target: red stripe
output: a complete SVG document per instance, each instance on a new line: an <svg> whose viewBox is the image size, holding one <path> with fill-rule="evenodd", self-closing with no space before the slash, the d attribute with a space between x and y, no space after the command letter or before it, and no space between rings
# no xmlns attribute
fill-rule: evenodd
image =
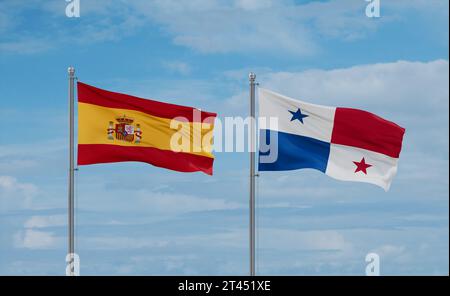
<svg viewBox="0 0 450 296"><path fill-rule="evenodd" d="M176 117L183 117L192 122L198 122L213 123L217 113L206 112L204 111L199 112L198 118L194 118L193 111L195 108L184 106L160 102L152 100L144 99L124 94L104 90L79 82L77 83L78 97L78 102L93 104L109 108L115 108L135 110L159 117L172 119Z"/></svg>
<svg viewBox="0 0 450 296"><path fill-rule="evenodd" d="M337 144L351 146L369 150L387 155L391 157L398 158L401 150L403 137L405 129L390 121L384 119L372 113L360 110L348 108L336 108L331 142Z"/></svg>
<svg viewBox="0 0 450 296"><path fill-rule="evenodd" d="M116 145L98 144L78 144L78 165L86 165L100 163L106 163L132 161L146 162L155 166L182 172L190 172L201 171L211 176L213 172L213 165L214 159L209 157L179 152L179 153L167 150L163 150L151 147L128 147Z"/></svg>

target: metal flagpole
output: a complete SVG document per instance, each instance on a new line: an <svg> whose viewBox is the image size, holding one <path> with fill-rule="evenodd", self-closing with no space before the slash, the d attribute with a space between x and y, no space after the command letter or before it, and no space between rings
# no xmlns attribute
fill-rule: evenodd
<svg viewBox="0 0 450 296"><path fill-rule="evenodd" d="M250 239L249 238L250 246L250 275L253 276L255 275L255 132L256 128L255 111L255 82L256 76L253 72L249 73L250 91L250 113L251 117L250 126L250 175L249 173L250 181L250 196L249 201L250 215L250 219L249 223L250 227L249 233Z"/></svg>
<svg viewBox="0 0 450 296"><path fill-rule="evenodd" d="M75 275L74 266L74 255L75 251L74 242L74 169L74 103L74 92L75 70L72 66L68 68L69 82L69 170L68 203L68 232L69 236L68 241L68 251L70 260L69 264L70 268L69 275Z"/></svg>

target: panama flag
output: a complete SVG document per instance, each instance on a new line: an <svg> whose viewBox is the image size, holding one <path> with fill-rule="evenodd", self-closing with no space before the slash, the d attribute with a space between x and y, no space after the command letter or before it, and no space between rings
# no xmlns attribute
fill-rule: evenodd
<svg viewBox="0 0 450 296"><path fill-rule="evenodd" d="M259 115L263 118L278 118L278 128L269 127L260 131L260 145L266 145L271 148L259 154L259 171L280 171L307 168L317 169L333 178L346 181L355 181L371 183L379 186L387 191L396 173L405 129L392 122L366 111L348 108L322 106L303 102L260 88L259 93ZM276 157L269 161L267 155L274 152L275 147L277 150Z"/></svg>

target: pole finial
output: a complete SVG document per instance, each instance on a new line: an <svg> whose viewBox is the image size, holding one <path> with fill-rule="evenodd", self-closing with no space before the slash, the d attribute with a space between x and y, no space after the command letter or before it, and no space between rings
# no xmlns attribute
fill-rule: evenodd
<svg viewBox="0 0 450 296"><path fill-rule="evenodd" d="M254 82L256 78L256 74L252 72L250 72L249 75L249 81Z"/></svg>
<svg viewBox="0 0 450 296"><path fill-rule="evenodd" d="M68 66L68 71L69 75L73 75L75 72L75 68L71 66L69 68Z"/></svg>

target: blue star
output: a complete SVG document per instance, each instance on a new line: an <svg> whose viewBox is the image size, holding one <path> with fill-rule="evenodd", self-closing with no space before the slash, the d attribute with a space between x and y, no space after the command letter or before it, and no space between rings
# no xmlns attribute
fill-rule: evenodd
<svg viewBox="0 0 450 296"><path fill-rule="evenodd" d="M300 109L299 107L298 110L294 112L295 111L290 111L289 109L289 111L292 115L291 121L298 120L303 124L304 123L303 120L304 118L308 117L308 115L302 114L301 110Z"/></svg>

